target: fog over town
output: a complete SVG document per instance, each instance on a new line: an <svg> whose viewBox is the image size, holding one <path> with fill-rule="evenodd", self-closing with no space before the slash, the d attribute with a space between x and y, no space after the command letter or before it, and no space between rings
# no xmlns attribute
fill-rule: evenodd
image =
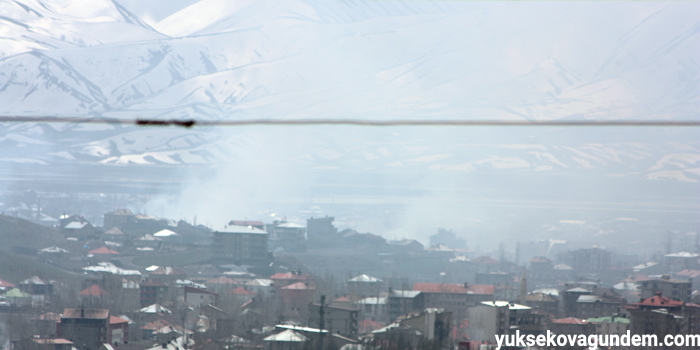
<svg viewBox="0 0 700 350"><path fill-rule="evenodd" d="M700 334L700 55L700 2L285 1L153 0L15 0L0 2L0 349L118 350L123 349L496 349L499 334L542 334ZM134 120L196 122L195 126L135 125ZM362 126L363 122L435 122L431 125ZM647 347L603 344L599 348L634 349ZM231 121L265 122L248 125L222 126ZM509 344L503 348L552 348ZM455 125L486 120L490 125ZM296 121L318 121L314 124L289 125Z"/></svg>

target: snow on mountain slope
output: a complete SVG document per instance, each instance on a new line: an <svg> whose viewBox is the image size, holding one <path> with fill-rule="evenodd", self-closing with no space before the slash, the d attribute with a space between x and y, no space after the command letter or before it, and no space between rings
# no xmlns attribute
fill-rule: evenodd
<svg viewBox="0 0 700 350"><path fill-rule="evenodd" d="M281 17L293 18L295 16L311 20L318 20L314 15L312 9L306 4L300 1L226 1L204 0L195 3L159 22L155 27L159 31L173 37L180 37L205 34L231 30L247 30L255 28Z"/></svg>
<svg viewBox="0 0 700 350"><path fill-rule="evenodd" d="M242 23L237 11L243 5L248 13L257 3L241 2L228 10L225 6L216 8L216 27L183 29L185 33L218 32L248 30L263 32L268 39L249 48L256 50L282 47L279 43L294 42L278 69L269 64L263 69L251 68L247 77L251 80L264 83L264 88L273 96L276 90L285 95L284 101L306 101L328 115L332 105L344 108L350 105L359 110L358 115L375 118L379 115L426 117L483 116L487 118L529 118L540 119L585 118L609 119L628 118L652 119L665 118L692 118L697 106L698 90L691 82L698 78L697 62L692 51L700 47L700 36L694 31L699 22L686 11L666 6L649 6L629 16L627 7L612 4L603 6L612 20L591 29L588 14L600 12L600 7L583 4L573 5L584 14L574 14L570 8L554 6L554 19L543 20L552 24L569 20L558 33L551 33L548 26L534 23L540 7L510 9L497 6L480 8L476 5L445 4L452 10L436 14L419 12L436 5L432 2L413 12L401 5L391 15L379 16L366 14L377 10L375 3L366 5L349 25L323 11L323 4L308 2L296 7L304 16L295 16L283 6L260 5L263 9L255 12L269 16L262 26ZM202 24L198 16L209 17L213 3L204 1L184 9L160 23L176 23L184 17ZM300 107L279 104L279 99L272 98L264 106L281 108L268 111L256 109L256 113L266 115L292 114ZM636 56L635 60L618 61L617 66L608 64L621 52ZM510 20L529 27L516 33L503 24ZM332 33L334 41L330 46L318 36L317 32ZM270 72L278 79L257 76L255 70ZM300 28L310 28L304 36L289 35ZM660 28L672 28L660 36L653 33ZM300 72L305 80L295 79L289 72ZM644 56L644 52L665 52L665 55ZM621 36L617 41L610 34L610 27ZM185 83L178 86L179 96L187 88ZM378 105L389 106L373 114ZM282 20L293 22L276 26ZM319 97L316 88L326 93ZM627 37L636 32L634 41ZM167 100L166 92L158 99ZM297 53L303 58L293 61Z"/></svg>
<svg viewBox="0 0 700 350"><path fill-rule="evenodd" d="M532 18L544 5L512 9L500 6L450 4L450 11L412 12L401 6L393 16L358 16L356 22L339 22L322 10L330 5L313 2L218 2L206 0L194 4L163 20L161 29L171 35L193 35L189 38L127 41L112 45L49 50L47 57L64 62L101 89L104 96L87 105L90 112L159 111L173 106L214 105L211 109L223 111L219 118L231 117L232 113L261 117L289 115L333 116L352 107L354 117L376 118L380 116L434 118L473 116L479 117L553 119L578 117L599 118L688 118L697 105L698 87L691 83L700 76L692 52L700 39L695 29L700 23L691 17L682 17L684 29L660 37L672 41L658 40L654 29L678 26L676 16L686 12L684 6L648 5L657 12L617 21L617 15L626 11L625 5L606 5L608 22L614 22L618 39L607 31L587 31L590 17L601 9L587 4L572 5L583 14L573 14L570 8L554 6L554 18L541 25ZM570 54L583 49L565 49L583 37L591 50L607 49L608 54L580 57ZM638 52L664 52L660 55L640 56L620 67L608 64L620 52ZM252 91L265 91L254 103L242 104L233 95L250 96ZM1 108L3 113L21 113L26 110L11 104ZM9 63L0 67L7 78L18 64ZM504 24L511 20L527 29L514 32ZM562 32L552 33L549 26L566 20ZM645 40L626 39L630 29ZM369 2L364 10L378 12L377 5ZM180 33L169 31L171 27L184 31ZM76 107L72 106L65 111L75 113ZM11 57L22 62L25 57ZM35 64L33 70L44 69Z"/></svg>
<svg viewBox="0 0 700 350"><path fill-rule="evenodd" d="M10 111L23 114L48 114L52 115L61 114L86 114L95 110L106 109L106 98L99 87L85 77L78 71L64 61L53 59L39 51L23 54L22 57L13 57L3 60L0 70L0 94L4 111Z"/></svg>
<svg viewBox="0 0 700 350"><path fill-rule="evenodd" d="M57 48L94 46L109 43L157 39L165 36L155 31L120 5L110 0L80 0L76 1L42 0L1 0L0 5L0 58L34 50L46 50Z"/></svg>
<svg viewBox="0 0 700 350"><path fill-rule="evenodd" d="M255 43L247 49L261 53L260 66L250 66L224 80L249 81L244 85L250 90L264 90L268 93L263 101L253 104L255 115L272 116L297 115L333 115L334 110L347 110L350 105L359 117L424 117L487 116L491 118L524 118L547 119L572 118L689 118L696 105L697 87L689 90L686 83L678 84L675 78L694 74L685 63L681 67L671 62L681 57L680 62L693 61L688 50L695 49L696 36L679 45L679 52L672 52L663 59L669 62L638 62L635 75L655 75L656 84L633 84L630 77L613 72L593 79L597 61L564 64L555 58L546 58L519 76L501 68L522 69L503 62L502 50L485 50L474 54L469 42L496 41L495 47L520 46L518 35L503 40L500 35L484 36L478 29L490 33L490 27L482 28L478 24L479 11L452 16L392 17L349 25L324 23L322 31L309 31L312 35L298 36L295 32L310 25L318 25L300 20L277 27L271 22L252 32L260 32L270 39ZM191 82L184 81L175 88L173 99L166 90L151 105L167 100L182 101L176 96L189 96L189 102L212 103L229 111L245 112L246 104L229 105L220 103L227 98L210 99L217 88L202 84L202 79L198 78ZM423 33L446 32L453 27L453 36L468 44L458 45L449 41L442 45ZM280 49L287 42L294 42L294 46L284 48L285 55L277 55L269 48ZM688 99L655 98L654 93L661 96L688 95ZM407 37L414 41L409 46L401 39ZM217 80L228 72L209 76ZM314 112L303 105L314 105ZM607 33L600 32L601 42ZM328 44L328 35L335 40ZM653 26L665 26L667 21ZM565 36L556 40L567 41Z"/></svg>
<svg viewBox="0 0 700 350"><path fill-rule="evenodd" d="M194 46L187 39L171 43L166 41L155 41L125 44L104 45L87 50L83 49L70 49L25 53L4 59L0 69L0 75L7 91L13 85L15 90L14 94L23 96L18 99L10 99L6 93L2 98L12 102L1 107L5 111L20 113L32 112L36 114L42 114L47 106L52 106L53 114L80 114L94 112L98 113L127 106L143 99L156 95L165 89L185 79L199 76L234 67L231 61L244 65L254 59L256 54L226 55L230 48L214 45L203 47L199 45ZM27 104L23 100L24 96L32 95L37 85L49 85L53 82L61 85L70 86L76 83L76 79L63 79L57 78L43 84L39 83L44 76L51 75L55 65L59 65L62 70L73 70L72 76L78 76L96 87L102 95L94 98L100 104L93 104L80 111L70 104L82 104L86 101L74 102L75 94L70 93L62 104L45 103ZM13 107L12 103L37 109L30 110ZM42 92L34 94L39 99L51 96Z"/></svg>
<svg viewBox="0 0 700 350"><path fill-rule="evenodd" d="M264 23L268 23L283 19L298 21L306 21L317 24L338 23L358 23L379 18L383 20L394 17L420 16L450 13L456 8L448 2L378 2L374 1L356 2L323 1L317 0L293 0L281 2L272 0L261 0L257 1L247 0L231 2L212 0L201 0L179 11L160 21L154 28L170 36L178 37L234 31L248 30L258 28Z"/></svg>
<svg viewBox="0 0 700 350"><path fill-rule="evenodd" d="M552 3L398 2L372 1L352 3L305 0L283 1L198 1L149 26L115 1L16 0L0 2L0 113L8 115L69 115L130 118L139 117L213 119L255 118L492 119L695 119L700 95L700 64L696 53L700 45L700 21L693 15L700 9L697 3ZM504 142L482 148L442 144L443 150L414 151L415 143L378 152L372 139L364 132L319 134L308 144L300 134L293 158L306 165L338 167L363 162L374 168L418 167L454 171L509 168L514 171L556 171L611 167L613 173L665 171L674 164L663 161L660 169L651 169L666 153L679 153L677 148L665 145L644 152L624 142L600 143L585 140L589 135L582 131L573 139L552 141L537 151L507 148ZM240 142L258 137L271 143L267 153L274 153L275 138L288 136L237 135L233 140L212 131L170 130L162 132L112 126L78 127L40 125L24 129L1 125L0 142L23 157L48 161L69 155L77 160L107 164L201 164L235 156L238 147L260 144ZM54 145L57 149L32 158L27 138ZM691 163L680 170L690 179L699 179ZM353 138L337 147L335 138Z"/></svg>

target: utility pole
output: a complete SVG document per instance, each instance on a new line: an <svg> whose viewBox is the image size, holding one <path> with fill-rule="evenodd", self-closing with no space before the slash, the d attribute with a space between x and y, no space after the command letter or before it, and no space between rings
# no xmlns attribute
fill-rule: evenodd
<svg viewBox="0 0 700 350"><path fill-rule="evenodd" d="M186 323L187 313L185 312L183 316L183 330L184 336L183 334L184 344L182 345L183 349L188 349L188 330L186 327Z"/></svg>
<svg viewBox="0 0 700 350"><path fill-rule="evenodd" d="M323 345L324 335L323 331L325 326L324 324L325 308L325 295L321 295L319 313L320 311L319 326L319 338L318 349L320 350L324 350Z"/></svg>

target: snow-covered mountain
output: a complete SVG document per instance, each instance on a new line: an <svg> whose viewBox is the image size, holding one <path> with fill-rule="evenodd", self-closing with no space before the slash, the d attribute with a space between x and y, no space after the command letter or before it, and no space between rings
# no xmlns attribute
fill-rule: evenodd
<svg viewBox="0 0 700 350"><path fill-rule="evenodd" d="M0 3L0 57L5 57L29 51L98 46L111 43L151 40L166 36L154 30L118 3L108 0L80 0L76 1L60 0L27 0L17 1L7 0Z"/></svg>
<svg viewBox="0 0 700 350"><path fill-rule="evenodd" d="M700 100L700 23L698 2L580 2L572 3L538 2L515 3L375 1L346 2L305 0L279 1L195 1L155 23L144 20L125 2L106 0L0 0L0 115L47 115L132 118L137 117L215 119L278 118L435 119L657 119L680 120L696 119ZM591 128L566 132L567 137L533 141L521 130L483 130L495 134L477 145L460 138L460 134L416 131L315 130L250 128L245 130L181 129L155 129L112 126L0 124L1 162L84 162L92 164L209 164L240 159L253 148L271 165L291 161L310 167L343 169L359 164L368 169L418 168L429 171L472 171L476 169L549 172L600 169L607 175L700 181L700 147L688 130L659 139L591 140Z"/></svg>

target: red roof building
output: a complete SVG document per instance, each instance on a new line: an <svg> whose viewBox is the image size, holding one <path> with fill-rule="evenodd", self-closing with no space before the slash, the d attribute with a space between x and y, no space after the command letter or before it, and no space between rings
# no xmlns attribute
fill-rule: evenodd
<svg viewBox="0 0 700 350"><path fill-rule="evenodd" d="M129 329L128 325L129 321L115 316L110 315L109 324L109 332L110 344L124 344L128 343L129 337Z"/></svg>
<svg viewBox="0 0 700 350"><path fill-rule="evenodd" d="M700 306L692 303L687 303L662 296L659 291L655 295L640 302L626 305L624 308L628 309L631 316L631 327L630 329L633 334L654 334L661 335L674 333L678 334L680 329L682 334L687 330L697 330L700 325Z"/></svg>
<svg viewBox="0 0 700 350"><path fill-rule="evenodd" d="M652 297L646 299L639 303L631 303L629 308L665 308L669 309L682 307L685 303L683 301L679 301L668 298L661 295L661 293L658 293Z"/></svg>
<svg viewBox="0 0 700 350"><path fill-rule="evenodd" d="M0 279L0 290L6 289L10 289L15 287L15 285L7 281Z"/></svg>
<svg viewBox="0 0 700 350"><path fill-rule="evenodd" d="M242 281L233 279L225 276L220 276L222 277L213 278L206 281L204 283L209 290L212 290L218 293L227 293L232 289L243 284Z"/></svg>
<svg viewBox="0 0 700 350"><path fill-rule="evenodd" d="M275 291L279 296L281 292L281 288L295 283L302 282L312 285L313 283L310 275L305 274L301 274L290 272L285 273L276 273L269 278L274 281Z"/></svg>
<svg viewBox="0 0 700 350"><path fill-rule="evenodd" d="M289 308L294 309L306 308L308 304L312 302L315 291L315 287L303 282L299 282L280 288L280 296L284 305Z"/></svg>
<svg viewBox="0 0 700 350"><path fill-rule="evenodd" d="M587 321L579 318L571 317L556 319L551 319L548 327L553 333L562 334L592 334L595 330L595 324L587 322Z"/></svg>
<svg viewBox="0 0 700 350"><path fill-rule="evenodd" d="M476 284L472 285L469 285L467 289L469 291L466 293L470 294L489 295L493 295L494 293L494 286L492 285L483 285Z"/></svg>
<svg viewBox="0 0 700 350"><path fill-rule="evenodd" d="M105 343L111 343L109 328L109 310L105 309L78 309L68 308L64 310L58 330L58 337L71 340L76 344L80 344L85 347L96 349Z"/></svg>
<svg viewBox="0 0 700 350"><path fill-rule="evenodd" d="M94 254L111 255L116 255L121 254L118 252L110 249L105 246L98 248L89 251L88 253L91 254L96 255Z"/></svg>
<svg viewBox="0 0 700 350"><path fill-rule="evenodd" d="M62 321L68 319L97 319L106 320L109 316L109 310L103 309L85 309L65 308L62 317Z"/></svg>
<svg viewBox="0 0 700 350"><path fill-rule="evenodd" d="M81 297L82 296L107 296L110 294L109 293L95 284L93 284L93 285L87 288L80 292Z"/></svg>
<svg viewBox="0 0 700 350"><path fill-rule="evenodd" d="M116 316L110 315L110 324L118 324L127 323L127 325L129 321Z"/></svg>
<svg viewBox="0 0 700 350"><path fill-rule="evenodd" d="M257 294L253 291L245 289L245 287L241 286L229 291L225 294L228 296L237 300L238 303L243 304L253 299Z"/></svg>
<svg viewBox="0 0 700 350"><path fill-rule="evenodd" d="M311 286L310 287L307 283L299 282L283 287L282 288L282 289L287 290L315 290L315 287Z"/></svg>

